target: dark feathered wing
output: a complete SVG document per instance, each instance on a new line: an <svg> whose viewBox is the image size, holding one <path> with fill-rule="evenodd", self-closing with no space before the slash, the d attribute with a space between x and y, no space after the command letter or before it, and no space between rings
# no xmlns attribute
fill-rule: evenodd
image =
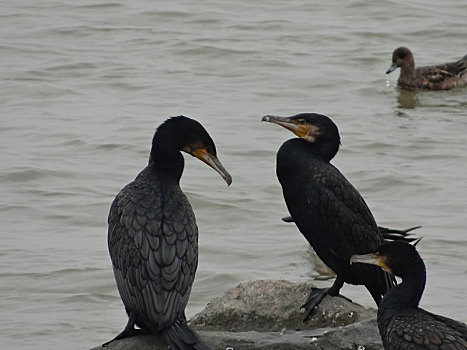
<svg viewBox="0 0 467 350"><path fill-rule="evenodd" d="M383 237L379 232L373 216L365 202L359 193L345 177L334 166L330 165L325 171L321 171L320 167L316 167L312 170L313 182L320 184L317 188L319 192L320 204L318 207L320 210L320 216L326 218L327 229L331 232L334 239L334 243L338 248L342 255L349 258L358 251L358 254L370 252L378 247L383 243Z"/></svg>
<svg viewBox="0 0 467 350"><path fill-rule="evenodd" d="M431 88L435 86L439 88L443 88L445 84L449 81L457 81L456 78L460 77L464 74L467 69L467 58L465 57L458 61L435 66L420 67L416 69L416 75L422 78L423 80L424 87Z"/></svg>
<svg viewBox="0 0 467 350"><path fill-rule="evenodd" d="M137 316L137 323L140 327L156 331L171 325L176 318L184 318L184 310L188 301L197 266L197 228L193 212L189 203L185 196L177 186L170 190L165 190L160 193L156 192L154 184L150 185L145 183L144 179L138 179L126 186L117 196L112 204L109 217L108 245L118 289L127 312L135 312ZM170 196L170 201L164 200L163 196Z"/></svg>
<svg viewBox="0 0 467 350"><path fill-rule="evenodd" d="M359 193L341 173L337 168L328 163L317 160L309 160L302 163L304 167L295 173L300 175L294 178L293 172L284 172L284 176L289 176L288 181L281 181L284 191L284 196L290 212L300 230L308 240L322 260L330 267L334 269L336 264L341 266L340 270L350 270L345 282L366 285L377 302L391 286L395 284L395 279L391 276L377 267L360 264L349 266L351 256L355 254L363 254L375 251L384 241L383 237L378 230L376 223L367 205Z"/></svg>
<svg viewBox="0 0 467 350"><path fill-rule="evenodd" d="M419 308L415 313L412 308L407 310L394 318L389 325L389 331L383 341L387 346L391 345L390 349L467 349L467 326L460 322L441 316L429 313Z"/></svg>
<svg viewBox="0 0 467 350"><path fill-rule="evenodd" d="M467 324L464 323L450 318L435 314L423 310L427 315L433 318L436 322L440 322L442 323L447 327L453 331L451 332L458 332L461 336L463 340L467 342Z"/></svg>
<svg viewBox="0 0 467 350"><path fill-rule="evenodd" d="M439 84L450 78L456 77L456 74L451 73L451 72L434 67L426 67L422 72L424 77L427 81L427 83L432 84Z"/></svg>
<svg viewBox="0 0 467 350"><path fill-rule="evenodd" d="M444 64L436 66L437 69L447 72L454 76L457 76L464 72L467 68L467 54L465 57L458 61Z"/></svg>

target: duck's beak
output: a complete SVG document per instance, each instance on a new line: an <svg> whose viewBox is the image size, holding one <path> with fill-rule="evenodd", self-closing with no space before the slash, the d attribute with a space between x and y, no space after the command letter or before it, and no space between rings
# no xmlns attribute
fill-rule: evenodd
<svg viewBox="0 0 467 350"><path fill-rule="evenodd" d="M394 61L390 66L386 72L386 74L388 74L392 72L398 68L396 63Z"/></svg>

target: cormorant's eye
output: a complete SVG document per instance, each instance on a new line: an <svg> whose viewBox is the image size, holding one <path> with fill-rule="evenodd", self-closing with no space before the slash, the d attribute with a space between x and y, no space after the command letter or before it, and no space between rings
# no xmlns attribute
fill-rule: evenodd
<svg viewBox="0 0 467 350"><path fill-rule="evenodd" d="M206 150L209 154L213 154L214 152L214 150L212 146L208 145L206 148Z"/></svg>
<svg viewBox="0 0 467 350"><path fill-rule="evenodd" d="M297 119L298 124L302 125L306 124L306 123L305 119Z"/></svg>
<svg viewBox="0 0 467 350"><path fill-rule="evenodd" d="M404 59L406 55L404 52L400 52L399 54L399 58L402 59Z"/></svg>

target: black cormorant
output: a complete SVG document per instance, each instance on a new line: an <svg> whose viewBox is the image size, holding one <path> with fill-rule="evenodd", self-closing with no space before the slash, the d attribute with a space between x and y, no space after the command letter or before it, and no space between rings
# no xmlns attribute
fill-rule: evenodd
<svg viewBox="0 0 467 350"><path fill-rule="evenodd" d="M379 266L386 271L402 278L402 282L387 292L379 306L377 318L380 332L385 350L411 349L415 350L430 349L434 350L449 349L458 350L467 349L467 325L461 322L425 311L418 306L424 290L426 279L426 274L424 262L414 247L406 242L395 241L384 244L373 253L362 255L354 255L351 259L351 264L358 263L373 264Z"/></svg>
<svg viewBox="0 0 467 350"><path fill-rule="evenodd" d="M388 289L395 285L394 277L373 266L350 266L349 260L352 255L372 252L384 242L383 238L369 209L360 194L342 174L330 162L337 152L340 145L340 138L337 126L328 116L312 113L303 113L289 117L264 116L262 120L280 125L291 131L299 137L288 140L280 148L277 154L277 176L282 186L284 198L290 214L298 228L314 249L321 260L337 274L334 284L329 288L312 290L303 307L306 312L305 322L309 317L314 307L327 295L337 296L344 282L359 285L365 285L378 305Z"/></svg>
<svg viewBox="0 0 467 350"><path fill-rule="evenodd" d="M210 136L200 123L184 116L179 116L168 119L158 127L154 135L148 164L133 181L124 187L112 202L108 219L108 246L118 289L129 319L125 329L112 340L124 338L139 333L157 333L161 332L173 350L210 349L186 323L185 311L198 263L198 231L194 214L188 199L180 188L179 183L184 167L184 159L180 151L184 151L200 159L219 173L230 186L232 179L217 158L215 145ZM141 329L136 330L135 325Z"/></svg>

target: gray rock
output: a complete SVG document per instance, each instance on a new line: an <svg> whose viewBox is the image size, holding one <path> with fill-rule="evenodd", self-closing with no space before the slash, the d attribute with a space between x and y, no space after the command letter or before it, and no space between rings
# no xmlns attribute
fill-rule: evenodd
<svg viewBox="0 0 467 350"><path fill-rule="evenodd" d="M243 282L228 291L221 297L213 299L202 312L194 316L191 322L195 329L240 332L253 330L263 332L272 331L295 330L342 326L370 318L375 316L375 310L365 308L342 297L326 297L318 306L307 323L303 323L304 314L300 311L300 307L306 299L313 285L309 283L295 283L285 280L258 280L260 281Z"/></svg>
<svg viewBox="0 0 467 350"><path fill-rule="evenodd" d="M189 325L197 330L202 339L214 350L223 349L243 350L270 349L309 349L332 350L340 349L357 350L383 350L376 322L376 310L364 308L342 297L326 297L314 311L310 320L306 323L301 322L304 316L299 309L306 298L312 286L310 283L294 283L285 280L275 281L261 281L243 282L226 292L223 296L213 299L203 311L193 317ZM167 345L160 335L145 335L120 340L109 344L107 350L128 350L132 349L147 350L168 349ZM100 346L91 350L103 350Z"/></svg>

